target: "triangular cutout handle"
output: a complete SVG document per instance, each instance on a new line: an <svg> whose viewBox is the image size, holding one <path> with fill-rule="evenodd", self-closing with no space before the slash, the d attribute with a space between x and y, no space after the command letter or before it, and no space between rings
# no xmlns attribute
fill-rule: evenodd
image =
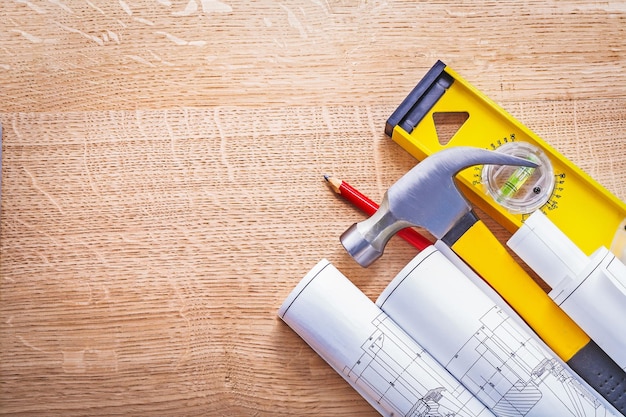
<svg viewBox="0 0 626 417"><path fill-rule="evenodd" d="M460 112L434 112L432 116L434 123L439 143L443 146L449 143L449 142L469 118L469 113L465 111Z"/></svg>

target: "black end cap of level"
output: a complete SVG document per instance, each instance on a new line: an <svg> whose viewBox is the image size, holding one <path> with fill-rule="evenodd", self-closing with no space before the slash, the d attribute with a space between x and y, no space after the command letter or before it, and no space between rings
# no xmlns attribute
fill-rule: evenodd
<svg viewBox="0 0 626 417"><path fill-rule="evenodd" d="M388 119L385 126L385 135L392 137L393 129L409 116L413 119L414 124L408 128L412 131L414 127L429 110L453 82L453 78L446 74L444 71L446 64L439 60L435 64L419 82ZM428 95L434 84L441 84L443 91L440 90L428 103L422 103L419 109L415 108ZM414 114L416 110L420 110L418 115Z"/></svg>

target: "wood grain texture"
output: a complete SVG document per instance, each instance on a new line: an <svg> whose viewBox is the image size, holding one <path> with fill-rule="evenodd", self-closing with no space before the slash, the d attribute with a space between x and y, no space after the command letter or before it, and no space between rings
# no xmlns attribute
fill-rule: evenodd
<svg viewBox="0 0 626 417"><path fill-rule="evenodd" d="M494 99L587 99L601 90L606 98L622 98L626 90L626 67L624 53L626 7L623 2L557 1L499 2L416 2L345 0L226 2L215 0L168 0L66 1L23 0L3 2L0 22L3 28L0 39L3 51L0 64L11 83L4 83L0 98L7 111L46 111L218 105L227 100L239 105L262 106L279 103L305 105L312 102L352 103L382 99L398 100L397 93L406 91L439 58L474 81Z"/></svg>
<svg viewBox="0 0 626 417"><path fill-rule="evenodd" d="M242 2L209 0L16 0L0 4L0 119L2 123L2 202L0 238L0 415L257 415L376 415L375 411L276 316L278 306L303 275L322 257L326 257L373 299L415 253L413 248L394 237L384 257L366 271L347 258L337 237L361 215L327 190L322 173L339 175L379 202L386 188L416 163L382 133L386 119L437 58L447 63L619 197L626 201L626 5L622 2L423 2L329 1Z"/></svg>

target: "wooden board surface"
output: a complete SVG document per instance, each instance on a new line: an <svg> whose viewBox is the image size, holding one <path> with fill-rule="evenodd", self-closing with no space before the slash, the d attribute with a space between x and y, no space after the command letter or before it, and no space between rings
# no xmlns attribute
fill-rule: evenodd
<svg viewBox="0 0 626 417"><path fill-rule="evenodd" d="M376 415L375 411L276 316L278 306L298 281L319 259L326 257L373 299L416 251L395 237L382 259L365 271L348 258L339 244L338 236L362 215L331 194L322 179L324 172L341 176L375 199L416 162L383 134L384 122L429 67L440 58L623 200L626 195L626 2L559 1L493 2L306 1L302 0L245 2L208 0L18 0L0 4L0 120L2 124L2 202L0 240L0 414L47 415Z"/></svg>

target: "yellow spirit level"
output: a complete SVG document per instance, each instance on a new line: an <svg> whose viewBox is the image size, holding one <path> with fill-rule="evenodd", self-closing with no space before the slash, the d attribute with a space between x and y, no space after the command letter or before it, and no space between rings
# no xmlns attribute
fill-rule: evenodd
<svg viewBox="0 0 626 417"><path fill-rule="evenodd" d="M615 237L623 233L626 216L626 205L543 140L480 92L439 60L387 120L385 133L416 158L420 160L431 154L452 146L471 146L492 150L509 148L512 143L525 143L540 150L540 158L545 156L551 165L549 175L554 177L543 182L548 189L535 186L529 194L548 193L539 206L528 205L528 210L506 208L490 193L486 192L484 167L470 168L456 175L468 198L512 233L516 231L530 214L538 208L584 252L588 255L601 246L610 247ZM436 126L438 118L447 116L461 116L458 129L448 141L440 141ZM509 179L503 186L501 195L509 195L530 176L529 172L518 171L507 174Z"/></svg>

